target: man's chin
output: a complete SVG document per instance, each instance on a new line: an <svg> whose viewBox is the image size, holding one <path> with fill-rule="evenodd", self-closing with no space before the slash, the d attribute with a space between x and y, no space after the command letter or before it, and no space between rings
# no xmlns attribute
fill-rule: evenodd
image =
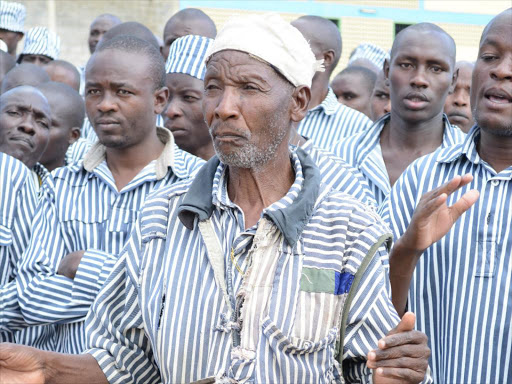
<svg viewBox="0 0 512 384"><path fill-rule="evenodd" d="M487 115L483 116L478 116L476 120L479 127L484 131L495 136L504 137L512 137L512 122L506 119L502 116L490 116Z"/></svg>

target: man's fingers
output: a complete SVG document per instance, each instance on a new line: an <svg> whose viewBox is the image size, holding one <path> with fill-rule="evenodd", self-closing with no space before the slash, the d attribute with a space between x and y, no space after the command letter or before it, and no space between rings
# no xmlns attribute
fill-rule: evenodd
<svg viewBox="0 0 512 384"><path fill-rule="evenodd" d="M372 361L377 363L381 362L382 364L378 366L386 366L386 362L394 359L398 359L402 357L419 358L428 358L430 355L430 350L426 344L419 343L421 344L411 344L394 347L389 347L383 350L381 349L377 349L370 352L367 357L368 361Z"/></svg>
<svg viewBox="0 0 512 384"><path fill-rule="evenodd" d="M470 190L463 195L457 202L453 204L450 208L454 222L456 220L465 212L472 206L475 204L479 197L479 191L475 190Z"/></svg>
<svg viewBox="0 0 512 384"><path fill-rule="evenodd" d="M421 371L425 370L428 365L428 359L409 357L401 357L399 358L379 361L369 360L367 362L367 366L372 369L376 369L380 367L389 368L404 368L406 367L414 370Z"/></svg>
<svg viewBox="0 0 512 384"><path fill-rule="evenodd" d="M462 176L456 176L450 180L439 187L431 191L432 195L431 198L435 198L439 196L443 193L449 195L458 189L468 184L473 180L473 176L470 174L466 174Z"/></svg>
<svg viewBox="0 0 512 384"><path fill-rule="evenodd" d="M415 314L411 312L406 312L397 326L389 332L388 333L384 339L388 336L402 332L410 331L414 329L415 323Z"/></svg>
<svg viewBox="0 0 512 384"><path fill-rule="evenodd" d="M406 368L385 368L379 367L376 372L380 375L390 378L398 379L402 379L408 383L419 383L423 380L425 376L424 372L418 372L414 370Z"/></svg>

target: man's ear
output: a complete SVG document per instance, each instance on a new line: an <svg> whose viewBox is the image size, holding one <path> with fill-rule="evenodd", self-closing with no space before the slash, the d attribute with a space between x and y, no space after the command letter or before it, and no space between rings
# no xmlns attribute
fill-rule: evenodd
<svg viewBox="0 0 512 384"><path fill-rule="evenodd" d="M77 141L80 137L81 133L81 129L78 127L74 127L70 129L69 135L69 139L68 141L69 145L71 145Z"/></svg>
<svg viewBox="0 0 512 384"><path fill-rule="evenodd" d="M154 99L155 103L154 108L154 113L160 115L163 111L167 104L169 96L169 89L166 87L162 87L154 92Z"/></svg>
<svg viewBox="0 0 512 384"><path fill-rule="evenodd" d="M292 98L291 111L290 117L292 121L297 122L301 121L306 115L308 111L308 106L311 99L311 91L309 87L305 86L300 86L295 88L292 94Z"/></svg>
<svg viewBox="0 0 512 384"><path fill-rule="evenodd" d="M333 64L335 59L335 54L334 50L330 49L332 50L328 50L323 53L324 62L324 66L327 71Z"/></svg>
<svg viewBox="0 0 512 384"><path fill-rule="evenodd" d="M386 80L389 81L389 72L390 64L389 59L386 58L383 64L383 68L384 75Z"/></svg>
<svg viewBox="0 0 512 384"><path fill-rule="evenodd" d="M450 94L454 92L455 90L456 85L458 77L459 71L459 69L455 70L452 77L452 81L450 86L449 91Z"/></svg>

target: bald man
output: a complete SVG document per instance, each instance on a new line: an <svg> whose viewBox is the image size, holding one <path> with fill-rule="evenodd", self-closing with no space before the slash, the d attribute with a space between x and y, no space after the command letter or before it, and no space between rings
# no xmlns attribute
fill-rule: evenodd
<svg viewBox="0 0 512 384"><path fill-rule="evenodd" d="M329 84L330 77L340 59L342 48L342 44L340 32L335 24L330 20L316 16L303 16L292 22L292 26L298 29L309 43L317 60L323 60L325 71L316 73L313 78L311 90L311 100L309 104L309 110L305 118L301 121L297 130L299 134L310 139L321 148L328 149L336 142L345 137L370 127L372 123L370 119L362 113L339 103Z"/></svg>
<svg viewBox="0 0 512 384"><path fill-rule="evenodd" d="M1 90L1 85L4 77L11 69L15 67L16 63L16 62L13 56L6 52L0 50L0 88Z"/></svg>
<svg viewBox="0 0 512 384"><path fill-rule="evenodd" d="M474 119L472 114L470 102L470 94L472 74L474 66L474 64L466 61L461 61L456 63L456 69L458 73L457 81L454 89L450 91L446 99L444 110L452 125L457 125L460 129L466 133L470 130L474 123Z"/></svg>
<svg viewBox="0 0 512 384"><path fill-rule="evenodd" d="M2 85L0 91L0 95L18 86L25 85L36 86L44 82L50 81L50 77L48 75L42 68L33 64L28 63L24 63L15 67L7 73L2 82Z"/></svg>
<svg viewBox="0 0 512 384"><path fill-rule="evenodd" d="M389 81L385 77L383 70L381 70L377 76L373 91L371 96L370 103L370 112L372 121L376 122L378 120L383 116L391 111L391 105L389 87Z"/></svg>
<svg viewBox="0 0 512 384"><path fill-rule="evenodd" d="M385 62L384 68L385 76L390 81L391 112L377 121L370 129L340 141L333 148L333 152L361 171L370 185L378 204L381 204L389 193L394 183L411 162L422 156L432 152L440 147L445 147L459 143L464 139L464 133L452 125L443 113L444 103L449 91L454 85L456 80L455 63L456 49L454 39L442 29L432 23L421 23L409 27L400 32L393 43L390 60Z"/></svg>
<svg viewBox="0 0 512 384"><path fill-rule="evenodd" d="M366 116L371 117L370 108L370 101L377 75L367 68L359 66L349 66L342 71L335 77L331 83L331 87L336 95L339 102L349 107L357 110L365 114Z"/></svg>
<svg viewBox="0 0 512 384"><path fill-rule="evenodd" d="M66 156L69 147L76 143L80 136L80 129L83 123L85 115L85 107L83 99L76 90L65 84L58 82L46 82L37 87L46 97L49 103L51 110L51 124L49 132L49 139L48 146L40 158L40 162L50 171L74 161ZM84 145L79 157L84 156L90 145Z"/></svg>
<svg viewBox="0 0 512 384"><path fill-rule="evenodd" d="M117 16L110 14L102 14L94 19L90 26L88 42L89 50L92 55L95 50L97 45L101 40L104 34L113 27L119 24L121 24L121 20Z"/></svg>
<svg viewBox="0 0 512 384"><path fill-rule="evenodd" d="M80 78L80 74L78 70L75 66L68 62L63 60L54 60L47 64L44 69L48 74L51 80L57 82L63 83L69 86L79 92L81 82Z"/></svg>
<svg viewBox="0 0 512 384"><path fill-rule="evenodd" d="M165 25L163 35L164 45L161 51L165 61L169 54L169 50L172 43L178 38L187 35L197 35L214 39L217 33L217 30L215 24L211 18L201 10L193 8L188 8L179 11L170 18Z"/></svg>

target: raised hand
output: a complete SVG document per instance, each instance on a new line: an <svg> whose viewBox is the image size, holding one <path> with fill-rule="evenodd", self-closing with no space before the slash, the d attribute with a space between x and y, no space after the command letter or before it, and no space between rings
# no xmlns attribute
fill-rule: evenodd
<svg viewBox="0 0 512 384"><path fill-rule="evenodd" d="M383 338L378 342L378 349L368 352L368 356L367 366L373 369L373 384L420 383L425 377L428 365L428 359L430 355L430 350L427 344L427 337L424 333L414 330L415 316L412 312L408 312L403 317L400 323Z"/></svg>
<svg viewBox="0 0 512 384"><path fill-rule="evenodd" d="M406 231L400 240L402 246L416 253L421 253L426 249L446 235L461 215L465 212L477 201L480 193L476 190L471 190L467 192L455 203L449 208L446 203L448 196L460 188L470 183L473 179L473 175L467 174L463 176L457 176L443 185L423 195L415 210L410 223Z"/></svg>
<svg viewBox="0 0 512 384"><path fill-rule="evenodd" d="M40 351L35 348L7 343L0 343L0 384L41 384L45 383L44 368L44 364Z"/></svg>

